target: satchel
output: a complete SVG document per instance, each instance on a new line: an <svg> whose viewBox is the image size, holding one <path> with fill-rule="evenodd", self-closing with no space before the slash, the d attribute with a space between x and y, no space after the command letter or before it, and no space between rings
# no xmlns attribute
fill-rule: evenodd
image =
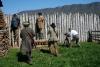
<svg viewBox="0 0 100 67"><path fill-rule="evenodd" d="M35 45L35 49L36 47L36 46L33 38L31 33L30 33L26 31L28 34L31 40L32 49ZM35 35L34 34L34 36L35 36Z"/></svg>

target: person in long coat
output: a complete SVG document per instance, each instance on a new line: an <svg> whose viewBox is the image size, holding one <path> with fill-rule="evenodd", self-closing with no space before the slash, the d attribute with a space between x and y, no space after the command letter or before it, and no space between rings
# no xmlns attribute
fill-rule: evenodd
<svg viewBox="0 0 100 67"><path fill-rule="evenodd" d="M58 40L58 36L57 29L54 27L56 27L54 23L53 22L50 26L48 33L50 36L48 42L49 42L48 45L49 49L51 53L52 54L56 56L58 56L58 43L57 45Z"/></svg>
<svg viewBox="0 0 100 67"><path fill-rule="evenodd" d="M33 39L35 35L33 29L29 28L29 23L28 22L24 22L23 25L24 27L21 31L20 36L22 40L22 43L20 47L20 50L22 54L27 56L28 58L27 62L30 64L31 64L31 60L32 54L31 56L33 46L32 41L32 37ZM31 36L30 37L30 35L31 35Z"/></svg>

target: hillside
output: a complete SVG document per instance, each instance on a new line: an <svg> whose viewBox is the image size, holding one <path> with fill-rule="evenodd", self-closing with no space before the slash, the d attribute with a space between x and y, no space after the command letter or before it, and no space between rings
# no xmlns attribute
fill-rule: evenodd
<svg viewBox="0 0 100 67"><path fill-rule="evenodd" d="M78 4L66 5L59 7L52 8L48 8L36 10L28 10L20 12L18 13L20 14L24 13L33 14L39 12L41 12L47 14L51 14L56 12L61 13L59 12L70 13L70 12L73 13L77 12L82 13L95 13L100 15L100 2L92 2L94 3L84 4Z"/></svg>

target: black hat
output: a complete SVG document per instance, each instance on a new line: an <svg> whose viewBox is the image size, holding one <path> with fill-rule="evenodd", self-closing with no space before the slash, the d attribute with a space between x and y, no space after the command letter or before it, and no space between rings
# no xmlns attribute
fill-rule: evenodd
<svg viewBox="0 0 100 67"><path fill-rule="evenodd" d="M27 21L26 21L22 23L24 24L22 25L25 27L27 27L31 24Z"/></svg>
<svg viewBox="0 0 100 67"><path fill-rule="evenodd" d="M40 13L39 11L38 15L42 15L41 11Z"/></svg>
<svg viewBox="0 0 100 67"><path fill-rule="evenodd" d="M53 23L49 26L56 27L55 23Z"/></svg>
<svg viewBox="0 0 100 67"><path fill-rule="evenodd" d="M13 13L13 17L16 17L18 15L14 14Z"/></svg>

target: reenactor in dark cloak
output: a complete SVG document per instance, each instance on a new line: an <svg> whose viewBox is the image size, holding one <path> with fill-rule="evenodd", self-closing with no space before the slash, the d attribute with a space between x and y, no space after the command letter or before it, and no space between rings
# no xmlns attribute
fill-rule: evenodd
<svg viewBox="0 0 100 67"><path fill-rule="evenodd" d="M27 22L24 22L23 25L24 27L21 31L20 36L22 40L22 43L20 47L20 50L22 54L27 56L28 58L28 60L26 62L30 64L33 62L31 62L32 58L32 50L33 46L32 42L32 38L34 38L35 34L33 30L34 29L29 28L29 24L31 23Z"/></svg>

